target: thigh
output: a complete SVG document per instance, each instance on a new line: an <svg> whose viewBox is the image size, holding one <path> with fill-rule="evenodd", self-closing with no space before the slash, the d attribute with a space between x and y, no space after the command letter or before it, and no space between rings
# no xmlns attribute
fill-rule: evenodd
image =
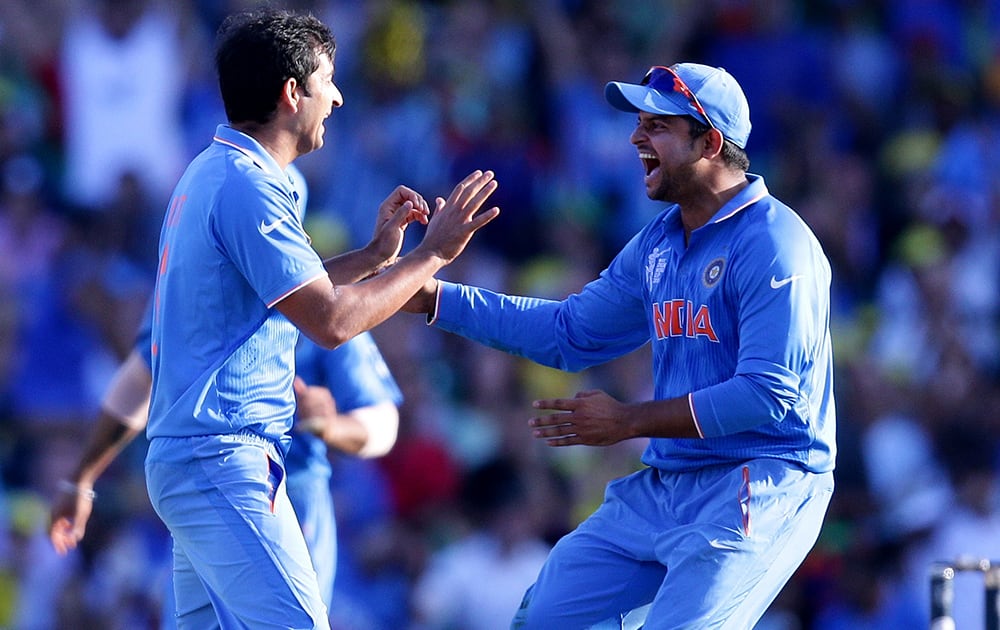
<svg viewBox="0 0 1000 630"><path fill-rule="evenodd" d="M174 544L173 559L173 569L168 586L169 593L165 602L164 618L160 629L176 628L180 630L184 628L211 630L220 628L220 624L208 592L185 555Z"/></svg>
<svg viewBox="0 0 1000 630"><path fill-rule="evenodd" d="M652 525L646 515L637 513L631 506L656 500L648 494L653 490L649 470L610 483L603 504L575 530L559 541L552 550L535 583L527 593L511 628L587 628L598 625L602 628L608 621L614 627L620 627L622 617L633 609L650 602L658 591L667 570L654 556Z"/></svg>
<svg viewBox="0 0 1000 630"><path fill-rule="evenodd" d="M159 457L151 443L147 466L147 481L153 506L170 530L175 542L175 557L185 558L177 570L189 565L192 571L174 576L183 582L176 586L179 627L187 627L186 616L204 610L203 599L197 600L194 576L200 581L223 627L298 628L326 627L326 611L298 522L285 490L282 467L257 445L204 440L188 444L188 456L176 455L185 451L176 448L172 456Z"/></svg>
<svg viewBox="0 0 1000 630"><path fill-rule="evenodd" d="M688 524L665 534L658 542L658 552L667 567L667 574L648 614L644 629L651 630L673 628L749 628L764 612L815 543L832 493L832 474L816 475L777 460L755 460L726 473L713 484L699 486L699 497L690 501L691 518Z"/></svg>

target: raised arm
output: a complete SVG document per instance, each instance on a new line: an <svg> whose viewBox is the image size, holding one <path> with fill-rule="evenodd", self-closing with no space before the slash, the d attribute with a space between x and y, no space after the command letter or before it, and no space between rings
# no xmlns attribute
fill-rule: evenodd
<svg viewBox="0 0 1000 630"><path fill-rule="evenodd" d="M423 241L411 252L381 273L358 283L335 284L336 273L318 279L293 293L277 304L277 308L313 341L324 348L332 348L388 319L436 273L460 255L475 232L499 214L499 209L495 207L480 213L480 209L497 186L492 172L475 171L456 186L447 200L438 198L435 211L429 221ZM400 217L397 224L404 225Z"/></svg>

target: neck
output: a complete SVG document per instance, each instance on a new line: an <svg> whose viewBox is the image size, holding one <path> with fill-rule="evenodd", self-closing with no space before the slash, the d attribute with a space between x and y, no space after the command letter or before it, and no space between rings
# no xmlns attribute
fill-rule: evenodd
<svg viewBox="0 0 1000 630"><path fill-rule="evenodd" d="M274 125L251 122L230 124L234 129L252 137L270 154L283 170L297 157L294 143Z"/></svg>
<svg viewBox="0 0 1000 630"><path fill-rule="evenodd" d="M694 230L706 224L727 203L750 183L743 173L738 178L730 178L704 190L702 194L689 200L680 203L681 218L685 233L686 242Z"/></svg>

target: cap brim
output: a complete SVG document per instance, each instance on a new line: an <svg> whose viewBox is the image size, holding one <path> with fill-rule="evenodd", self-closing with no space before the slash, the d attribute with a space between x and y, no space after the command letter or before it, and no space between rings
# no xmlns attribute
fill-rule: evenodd
<svg viewBox="0 0 1000 630"><path fill-rule="evenodd" d="M637 112L641 111L661 115L693 115L686 103L677 103L657 90L652 89L647 86L618 82L609 82L605 88L605 97L610 104L617 109L628 112Z"/></svg>

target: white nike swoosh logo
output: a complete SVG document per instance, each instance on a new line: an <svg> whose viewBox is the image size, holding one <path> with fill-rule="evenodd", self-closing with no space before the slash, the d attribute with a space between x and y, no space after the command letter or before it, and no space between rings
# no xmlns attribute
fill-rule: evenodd
<svg viewBox="0 0 1000 630"><path fill-rule="evenodd" d="M716 538L709 540L710 546L717 549L728 550L732 550L737 548L735 544L727 541L723 541Z"/></svg>
<svg viewBox="0 0 1000 630"><path fill-rule="evenodd" d="M770 283L770 287L773 289L778 289L802 277L801 275L793 275L779 281L775 276L772 276Z"/></svg>
<svg viewBox="0 0 1000 630"><path fill-rule="evenodd" d="M268 234L278 227L282 223L292 218L291 215L286 215L266 225L262 219L259 229L260 233L264 235Z"/></svg>

